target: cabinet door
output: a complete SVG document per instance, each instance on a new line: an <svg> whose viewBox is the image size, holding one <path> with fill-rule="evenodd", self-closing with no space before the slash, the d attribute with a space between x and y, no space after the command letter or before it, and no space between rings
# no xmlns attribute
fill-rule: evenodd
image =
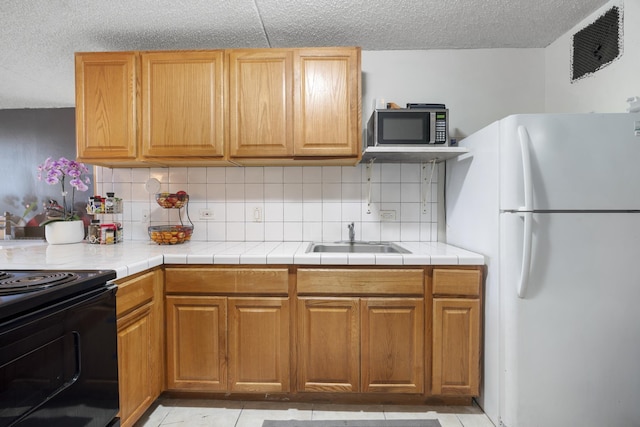
<svg viewBox="0 0 640 427"><path fill-rule="evenodd" d="M424 393L424 298L366 298L361 301L362 312L361 332L362 338L362 392Z"/></svg>
<svg viewBox="0 0 640 427"><path fill-rule="evenodd" d="M231 392L286 392L290 390L289 316L289 305L288 298L268 297L270 298L229 298L228 302L229 318L229 383Z"/></svg>
<svg viewBox="0 0 640 427"><path fill-rule="evenodd" d="M477 396L479 392L480 372L480 300L463 299L433 298L433 338L432 393L438 395L454 395Z"/></svg>
<svg viewBox="0 0 640 427"><path fill-rule="evenodd" d="M162 271L154 270L123 281L118 281L118 292L116 298L116 307L119 343L118 349L120 402L122 427L132 426L161 393L164 382L164 315Z"/></svg>
<svg viewBox="0 0 640 427"><path fill-rule="evenodd" d="M131 426L145 411L153 402L157 396L150 384L155 383L153 366L156 362L153 352L155 344L153 340L154 336L152 305L145 305L118 320L118 358L119 380L120 408L119 415L123 426Z"/></svg>
<svg viewBox="0 0 640 427"><path fill-rule="evenodd" d="M142 72L142 155L146 158L155 158L162 157L173 158L222 157L224 153L223 68L223 51L168 51L166 52L145 52L141 54Z"/></svg>
<svg viewBox="0 0 640 427"><path fill-rule="evenodd" d="M230 157L284 157L293 155L293 51L282 49L253 49L251 50L234 50L229 53L229 111Z"/></svg>
<svg viewBox="0 0 640 427"><path fill-rule="evenodd" d="M298 369L297 386L299 391L354 392L359 390L360 369L359 338L359 303L358 298L298 298Z"/></svg>
<svg viewBox="0 0 640 427"><path fill-rule="evenodd" d="M137 55L133 52L103 52L99 53L77 53L75 58L76 98L76 139L78 160L95 164L116 163L120 162L125 163L135 160L137 155L137 101L136 97Z"/></svg>
<svg viewBox="0 0 640 427"><path fill-rule="evenodd" d="M226 345L226 299L222 297L210 297L166 296L167 340L167 388L173 390L227 391Z"/></svg>
<svg viewBox="0 0 640 427"><path fill-rule="evenodd" d="M294 156L335 156L359 157L361 148L360 50L356 48L318 48L296 50L294 61L295 90L294 94L295 106L294 125Z"/></svg>

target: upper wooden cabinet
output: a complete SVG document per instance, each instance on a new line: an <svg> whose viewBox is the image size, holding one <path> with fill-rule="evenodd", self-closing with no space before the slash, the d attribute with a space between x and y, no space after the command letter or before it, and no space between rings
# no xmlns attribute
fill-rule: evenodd
<svg viewBox="0 0 640 427"><path fill-rule="evenodd" d="M295 108L294 113L295 137L294 156L333 156L360 157L361 145L361 121L360 50L353 48L296 49L294 61L295 88L294 92Z"/></svg>
<svg viewBox="0 0 640 427"><path fill-rule="evenodd" d="M99 53L78 53L75 57L76 91L76 139L78 160L94 164L101 164L106 160L113 164L125 164L134 163L137 158L137 113L138 101L136 95L138 72L138 56L133 52L101 52Z"/></svg>
<svg viewBox="0 0 640 427"><path fill-rule="evenodd" d="M180 162L189 163L191 158L222 158L224 154L224 108L223 104L224 58L224 51L170 51L166 52L141 52L142 140L141 159Z"/></svg>
<svg viewBox="0 0 640 427"><path fill-rule="evenodd" d="M361 105L360 48L314 48L310 49L242 49L236 50L76 53L76 107L78 159L93 164L109 166L244 164L258 165L323 164L355 164L361 159Z"/></svg>
<svg viewBox="0 0 640 427"><path fill-rule="evenodd" d="M246 50L234 50L229 53L229 134L230 158L280 157L289 157L293 155L293 52L289 49L248 49Z"/></svg>
<svg viewBox="0 0 640 427"><path fill-rule="evenodd" d="M234 50L229 52L229 117L230 157L234 162L250 164L264 163L266 158L272 159L267 164L291 161L295 159L304 161L323 159L342 159L342 163L354 164L359 161L361 154L361 121L360 50L356 48L317 48L313 49L262 49Z"/></svg>

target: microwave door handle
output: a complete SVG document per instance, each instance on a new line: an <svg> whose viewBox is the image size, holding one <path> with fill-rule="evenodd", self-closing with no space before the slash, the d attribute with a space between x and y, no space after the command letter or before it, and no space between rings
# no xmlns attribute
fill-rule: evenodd
<svg viewBox="0 0 640 427"><path fill-rule="evenodd" d="M429 130L429 143L435 143L436 139L436 114L430 111L429 116L430 127Z"/></svg>

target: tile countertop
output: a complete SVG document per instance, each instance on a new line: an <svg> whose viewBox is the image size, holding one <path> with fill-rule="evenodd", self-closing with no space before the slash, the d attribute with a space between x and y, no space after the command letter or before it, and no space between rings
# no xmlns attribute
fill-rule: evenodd
<svg viewBox="0 0 640 427"><path fill-rule="evenodd" d="M385 254L305 253L310 242L198 242L194 241L179 245L158 245L150 241L128 241L121 244L111 245L93 245L85 242L65 245L50 245L45 242L27 245L0 247L0 270L17 269L44 269L67 270L90 269L116 269L118 279L161 265L180 264L294 264L317 265L482 265L486 262L483 256L457 247L437 242L396 242L401 246L410 251L410 254Z"/></svg>

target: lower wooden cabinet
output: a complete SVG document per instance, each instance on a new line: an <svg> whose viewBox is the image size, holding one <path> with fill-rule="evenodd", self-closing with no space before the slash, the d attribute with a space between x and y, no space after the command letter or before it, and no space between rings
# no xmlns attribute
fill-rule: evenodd
<svg viewBox="0 0 640 427"><path fill-rule="evenodd" d="M439 395L479 395L479 367L480 363L479 354L480 344L479 340L480 324L480 300L441 298L435 298L433 302L433 354L432 393Z"/></svg>
<svg viewBox="0 0 640 427"><path fill-rule="evenodd" d="M359 392L360 370L360 325L359 302L358 298L323 298L301 297L298 301L298 330L297 334L298 346L298 391L347 392Z"/></svg>
<svg viewBox="0 0 640 427"><path fill-rule="evenodd" d="M163 354L164 342L162 330L163 326L163 307L162 302L163 292L162 271L155 270L120 283L116 298L117 304L118 355L120 410L121 425L125 427L132 426L152 404L162 391L164 374Z"/></svg>
<svg viewBox="0 0 640 427"><path fill-rule="evenodd" d="M384 393L411 393L420 394L424 392L425 341L424 332L424 270L420 269L300 268L298 272L298 295L297 342L298 377L297 390L302 391ZM334 297L328 294L358 295Z"/></svg>
<svg viewBox="0 0 640 427"><path fill-rule="evenodd" d="M289 303L288 297L268 297L256 298L244 297L235 298L229 297L228 302L229 368L229 391L234 392L288 392L290 388L290 372Z"/></svg>
<svg viewBox="0 0 640 427"><path fill-rule="evenodd" d="M482 269L433 269L433 275L432 376L431 393L435 395L454 396L479 396L480 379L481 326L481 295Z"/></svg>
<svg viewBox="0 0 640 427"><path fill-rule="evenodd" d="M143 306L118 321L118 352L120 399L120 413L122 425L133 425L126 422L131 419L137 419L152 404L156 397L148 385L153 376L152 367L152 328L153 317L150 306Z"/></svg>
<svg viewBox="0 0 640 427"><path fill-rule="evenodd" d="M424 381L424 300L420 298L323 298L301 297L298 301L298 391L351 392L422 393Z"/></svg>
<svg viewBox="0 0 640 427"><path fill-rule="evenodd" d="M227 391L227 365L226 361L227 349L226 326L226 298L209 296L166 296L167 370L167 389L172 390L194 390Z"/></svg>
<svg viewBox="0 0 640 427"><path fill-rule="evenodd" d="M242 298L207 296L166 296L167 326L167 389L172 390L255 392L285 392L290 390L289 361L289 317L288 298Z"/></svg>
<svg viewBox="0 0 640 427"><path fill-rule="evenodd" d="M291 388L290 370L290 314L288 293L289 273L287 268L207 267L166 268L167 389L174 391L237 392L260 393L288 392Z"/></svg>
<svg viewBox="0 0 640 427"><path fill-rule="evenodd" d="M424 385L424 298L364 298L361 302L361 392L409 393L423 393Z"/></svg>
<svg viewBox="0 0 640 427"><path fill-rule="evenodd" d="M121 407L123 426L131 426L163 390L182 392L242 393L329 393L408 394L410 399L434 397L470 398L479 394L481 349L482 267L351 268L345 267L183 266L171 267L161 270L142 274L120 284L117 298ZM162 350L166 353L166 368L163 364Z"/></svg>

